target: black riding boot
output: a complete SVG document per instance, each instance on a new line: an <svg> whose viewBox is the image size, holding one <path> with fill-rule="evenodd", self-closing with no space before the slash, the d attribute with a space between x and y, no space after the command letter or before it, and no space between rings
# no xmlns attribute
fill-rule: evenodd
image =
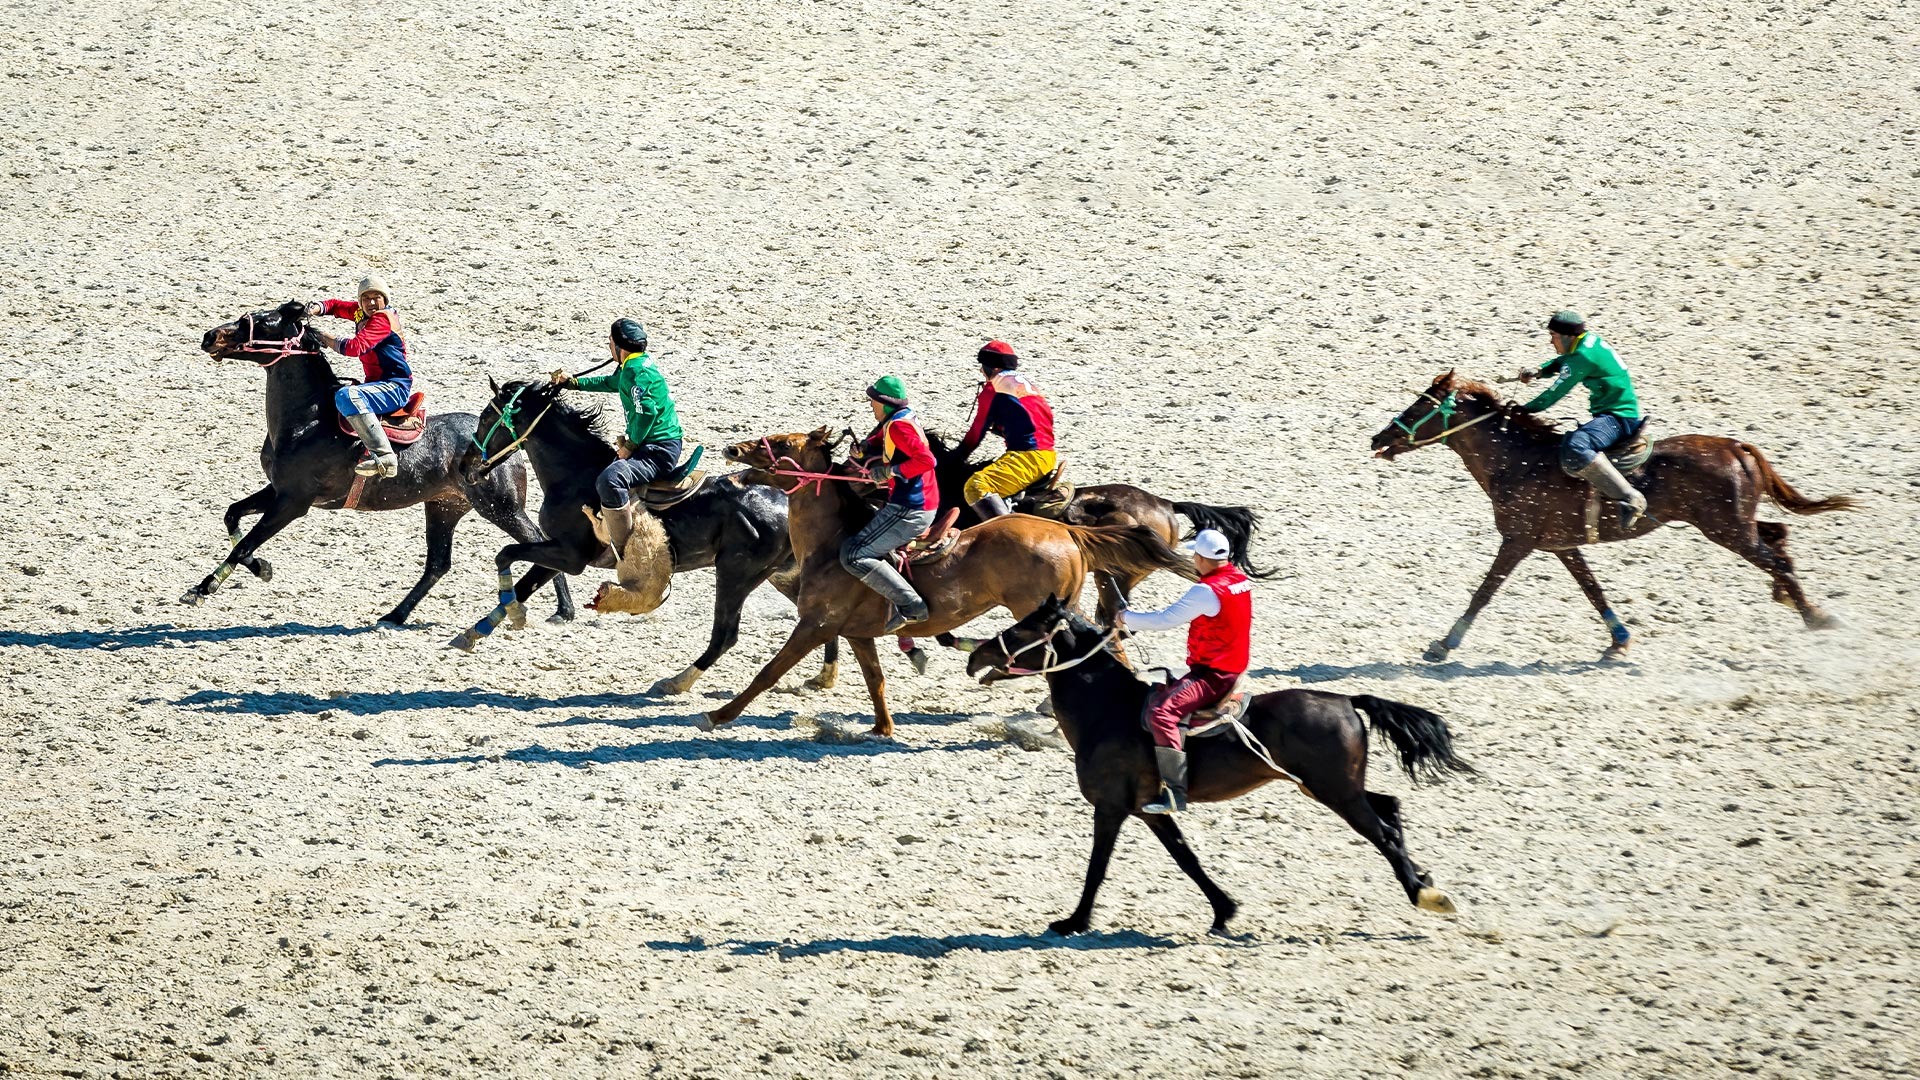
<svg viewBox="0 0 1920 1080"><path fill-rule="evenodd" d="M1003 497L997 494L989 493L971 505L970 508L982 522L1000 516L1008 515L1013 512Z"/></svg>
<svg viewBox="0 0 1920 1080"><path fill-rule="evenodd" d="M1168 814L1187 809L1188 770L1186 753L1181 750L1155 746L1155 756L1163 787L1160 797L1141 808L1143 813Z"/></svg>

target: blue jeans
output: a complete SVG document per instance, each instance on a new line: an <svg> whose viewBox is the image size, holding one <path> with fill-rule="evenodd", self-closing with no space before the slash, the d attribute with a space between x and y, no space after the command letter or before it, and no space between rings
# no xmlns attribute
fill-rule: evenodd
<svg viewBox="0 0 1920 1080"><path fill-rule="evenodd" d="M340 388L334 396L334 405L343 417L361 413L371 413L377 416L394 412L404 408L411 397L411 381L387 380L375 382L351 384Z"/></svg>
<svg viewBox="0 0 1920 1080"><path fill-rule="evenodd" d="M1594 417L1564 437L1560 449L1560 465L1569 475L1576 475L1607 449L1637 433L1644 423L1644 418L1628 418L1612 415L1602 415Z"/></svg>
<svg viewBox="0 0 1920 1080"><path fill-rule="evenodd" d="M596 490L603 508L617 509L628 505L630 489L645 486L670 472L679 462L683 443L678 439L667 442L643 444L633 450L628 458L615 460L600 473L596 481Z"/></svg>

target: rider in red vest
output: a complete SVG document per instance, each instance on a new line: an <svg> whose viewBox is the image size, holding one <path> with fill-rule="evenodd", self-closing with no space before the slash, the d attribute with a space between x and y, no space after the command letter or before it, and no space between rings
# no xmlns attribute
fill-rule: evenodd
<svg viewBox="0 0 1920 1080"><path fill-rule="evenodd" d="M1146 813L1169 813L1187 808L1187 759L1183 749L1186 718L1194 712L1222 701L1250 666L1251 597L1252 581L1232 563L1229 541L1219 530L1205 529L1196 534L1191 550L1201 580L1170 606L1146 613L1123 608L1117 623L1127 630L1165 630L1188 626L1188 674L1154 691L1147 700L1147 718L1155 745L1155 757L1165 790L1158 799L1141 808Z"/></svg>

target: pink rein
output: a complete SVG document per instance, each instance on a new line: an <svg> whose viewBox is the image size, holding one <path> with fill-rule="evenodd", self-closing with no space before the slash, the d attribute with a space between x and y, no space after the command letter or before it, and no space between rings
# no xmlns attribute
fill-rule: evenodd
<svg viewBox="0 0 1920 1080"><path fill-rule="evenodd" d="M823 494L825 483L831 481L843 481L873 484L877 483L863 468L860 475L849 475L812 472L801 469L799 463L789 455L776 455L768 437L764 435L760 444L771 462L766 470L775 476L797 479L794 487L782 489L791 496L810 484L814 487L815 496ZM782 463L786 463L791 468L782 468Z"/></svg>
<svg viewBox="0 0 1920 1080"><path fill-rule="evenodd" d="M235 348L235 352L253 352L257 355L265 355L265 350L256 351L250 347L259 344L277 347L278 351L271 359L259 365L264 368L270 367L292 355L320 355L320 350L296 348L304 339L306 333L304 326L300 333L291 338L280 340L259 339L255 335L254 317L251 313L241 318L247 329L247 339Z"/></svg>

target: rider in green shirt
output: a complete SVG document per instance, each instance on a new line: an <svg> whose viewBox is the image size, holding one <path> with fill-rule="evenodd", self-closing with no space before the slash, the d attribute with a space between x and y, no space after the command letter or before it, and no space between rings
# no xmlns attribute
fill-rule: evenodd
<svg viewBox="0 0 1920 1080"><path fill-rule="evenodd" d="M664 378L647 353L647 331L638 321L626 317L612 324L609 347L618 367L612 374L577 379L560 370L553 373L551 381L575 390L617 393L626 417L625 433L618 442L616 459L597 477L596 486L613 552L621 553L634 526L630 490L642 488L672 471L681 459L683 433Z"/></svg>
<svg viewBox="0 0 1920 1080"><path fill-rule="evenodd" d="M1584 316L1574 311L1559 311L1546 323L1556 358L1537 368L1522 369L1519 378L1525 383L1542 376L1556 377L1548 389L1521 407L1537 413L1557 403L1576 386L1586 386L1593 418L1563 438L1560 454L1562 468L1571 475L1582 478L1618 504L1621 529L1631 529L1646 510L1646 497L1632 486L1605 455L1607 449L1636 435L1645 423L1628 372L1597 332L1586 329Z"/></svg>

